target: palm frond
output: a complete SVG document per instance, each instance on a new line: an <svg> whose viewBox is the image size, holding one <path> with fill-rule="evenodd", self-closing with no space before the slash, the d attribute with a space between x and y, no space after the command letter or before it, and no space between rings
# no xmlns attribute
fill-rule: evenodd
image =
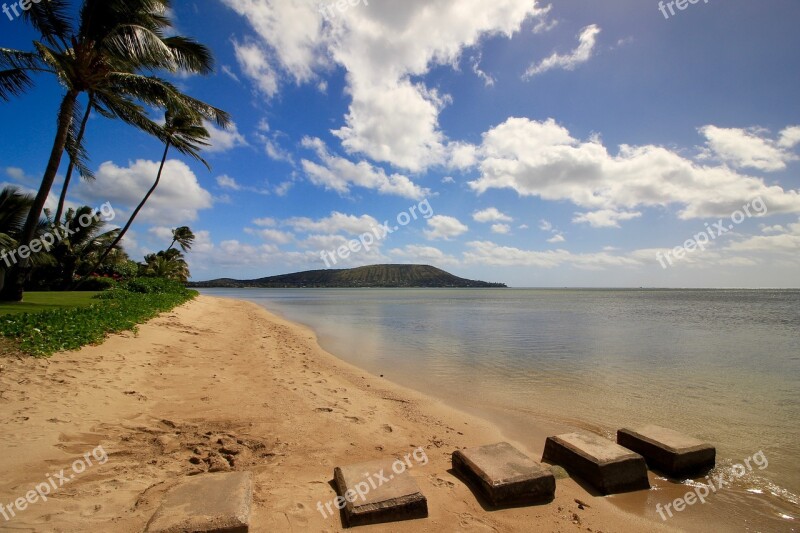
<svg viewBox="0 0 800 533"><path fill-rule="evenodd" d="M34 29L41 34L43 39L53 45L62 44L66 42L72 33L72 20L69 15L70 9L70 3L66 0L48 0L35 3L29 3L29 8L23 11L23 19L33 26Z"/></svg>

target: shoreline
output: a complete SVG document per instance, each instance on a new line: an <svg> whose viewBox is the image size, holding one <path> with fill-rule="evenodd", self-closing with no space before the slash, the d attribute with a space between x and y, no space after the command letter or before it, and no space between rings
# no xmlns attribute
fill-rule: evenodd
<svg viewBox="0 0 800 533"><path fill-rule="evenodd" d="M462 482L450 474L450 455L455 449L507 440L537 460L541 444L506 439L495 425L432 398L369 374L321 349L313 331L248 302L202 296L141 326L138 334L112 335L104 344L54 356L47 360L2 358L0 408L5 425L0 444L7 452L3 460L4 479L0 483L0 503L12 502L47 476L101 445L109 460L88 468L44 503L32 505L13 519L13 527L49 531L99 530L112 522L116 531L141 531L159 504L162 495L182 477L205 469L231 469L218 449L236 447L234 470L252 470L255 476L253 531L284 530L341 531L340 517L323 518L316 505L336 496L330 484L335 466L408 453L421 446L431 461L411 471L429 501L430 515L428 519L366 527L365 531L451 530L455 520L464 531L522 531L535 524L538 531L558 531L575 528L608 531L673 530L678 524L661 524L645 517L642 507L627 494L604 498L592 497L572 479L559 479L555 500L548 505L487 511ZM589 505L580 510L576 498Z"/></svg>

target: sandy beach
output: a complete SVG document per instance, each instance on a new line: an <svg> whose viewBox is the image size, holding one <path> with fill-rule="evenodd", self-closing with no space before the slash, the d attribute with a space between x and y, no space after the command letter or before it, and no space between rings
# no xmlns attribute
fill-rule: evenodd
<svg viewBox="0 0 800 533"><path fill-rule="evenodd" d="M624 511L609 499L593 497L571 479L559 479L555 499L551 504L494 511L484 507L465 484L450 473L450 455L455 449L507 440L493 425L349 365L320 349L312 331L282 319L253 304L203 296L140 327L138 332L112 336L103 344L41 360L3 356L0 362L0 413L3 417L0 504L11 503L54 473L67 468L83 456L90 465L52 493L46 502L38 501L8 520L0 516L0 531L142 531L160 503L162 495L184 477L205 471L250 470L255 475L255 505L252 518L252 531L342 531L340 516L324 517L317 507L337 496L331 485L334 466L393 456L403 456L422 446L430 462L416 463L410 471L428 499L430 515L428 519L359 528L364 531L617 531L668 530L662 525ZM538 460L544 442L511 442ZM107 460L98 462L98 448L106 454Z"/></svg>

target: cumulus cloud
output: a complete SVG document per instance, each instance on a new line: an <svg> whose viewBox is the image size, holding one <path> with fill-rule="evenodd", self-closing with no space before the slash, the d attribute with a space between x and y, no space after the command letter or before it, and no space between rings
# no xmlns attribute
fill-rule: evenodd
<svg viewBox="0 0 800 533"><path fill-rule="evenodd" d="M389 255L396 260L400 260L415 264L428 264L439 267L444 266L454 266L459 264L459 260L456 257L446 254L437 248L429 246L412 245L408 245L402 248L396 248L389 251Z"/></svg>
<svg viewBox="0 0 800 533"><path fill-rule="evenodd" d="M700 133L706 138L706 149L701 157L709 159L715 159L729 164L737 168L750 168L768 172L786 169L787 163L800 159L791 149L800 142L800 126L788 127L781 132L777 140L773 140L767 137L768 132L760 128L743 129L739 128L724 128L708 125L699 129Z"/></svg>
<svg viewBox="0 0 800 533"><path fill-rule="evenodd" d="M448 240L461 235L467 232L469 228L454 217L439 215L435 215L427 221L429 229L424 231L425 236L430 240Z"/></svg>
<svg viewBox="0 0 800 533"><path fill-rule="evenodd" d="M497 234L506 235L510 233L511 229L510 225L506 224L494 224L490 227L492 232Z"/></svg>
<svg viewBox="0 0 800 533"><path fill-rule="evenodd" d="M484 223L495 222L512 222L513 218L501 212L496 207L491 207L474 213L473 214L473 219L478 222Z"/></svg>
<svg viewBox="0 0 800 533"><path fill-rule="evenodd" d="M241 69L249 78L255 82L259 91L268 97L273 97L278 91L278 76L270 63L266 52L259 44L252 42L234 42L234 50L237 61Z"/></svg>
<svg viewBox="0 0 800 533"><path fill-rule="evenodd" d="M248 146L247 141L243 135L239 133L238 129L235 123L230 124L229 129L224 129L218 128L205 120L204 125L209 133L210 137L208 141L210 145L203 150L210 153L216 153L225 152L241 146Z"/></svg>
<svg viewBox="0 0 800 533"><path fill-rule="evenodd" d="M160 184L137 218L137 222L161 225L182 225L197 219L198 211L212 207L212 195L201 187L194 173L186 164L178 160L169 160L165 163ZM159 169L160 162L145 160L138 160L123 168L110 161L103 163L95 173L97 179L89 184L82 181L76 184L73 190L80 199L93 205L99 205L108 201L116 208L127 208L132 210L142 199L153 184Z"/></svg>
<svg viewBox="0 0 800 533"><path fill-rule="evenodd" d="M389 175L381 168L376 167L365 161L354 163L347 159L331 154L321 139L306 137L302 143L304 147L314 150L321 164L305 159L301 161L302 168L312 183L343 194L348 194L352 186L375 190L381 194L399 196L412 199L420 199L431 192L427 189L417 186L409 177L397 173Z"/></svg>
<svg viewBox="0 0 800 533"><path fill-rule="evenodd" d="M578 213L573 220L574 223L586 223L595 228L620 228L619 222L630 220L643 216L641 212L622 212L611 209L605 209L592 212L582 213Z"/></svg>
<svg viewBox="0 0 800 533"><path fill-rule="evenodd" d="M520 30L525 20L545 17L548 10L538 6L537 2L520 2L516 0L442 0L435 2L377 2L348 11L346 15L324 21L317 5L306 0L222 0L232 9L246 18L260 38L260 43L236 43L237 58L243 70L269 97L276 93L279 80L265 53L270 52L276 66L298 83L317 82L317 73L340 65L347 73L347 91L352 100L343 126L334 131L349 154L362 154L374 160L417 172L448 161L448 142L439 127L439 114L450 98L419 82L413 82L437 66L456 64L464 50L474 47L486 36L503 35L509 37Z"/></svg>
<svg viewBox="0 0 800 533"><path fill-rule="evenodd" d="M299 217L291 218L283 222L284 225L289 226L298 232L309 233L338 233L342 232L351 235L358 235L371 232L380 225L376 219L368 215L355 216L333 211L329 217L315 220L307 217Z"/></svg>
<svg viewBox="0 0 800 533"><path fill-rule="evenodd" d="M469 250L464 253L464 262L494 266L517 266L547 268L554 268L564 265L570 265L584 269L598 269L608 267L634 267L643 265L642 261L630 257L616 256L604 252L598 253L575 254L565 250L553 250L543 251L525 250L513 247L501 246L489 241L475 241L467 243Z"/></svg>
<svg viewBox="0 0 800 533"><path fill-rule="evenodd" d="M573 70L578 66L590 60L593 55L597 41L597 37L601 31L599 26L593 24L584 28L579 35L579 46L567 54L561 54L555 53L539 62L531 65L523 76L524 79L529 79L535 76L554 69Z"/></svg>
<svg viewBox="0 0 800 533"><path fill-rule="evenodd" d="M693 161L665 148L652 145L639 146L621 145L617 154L611 154L596 135L585 142L573 138L568 130L551 119L540 121L523 118L510 119L485 133L480 150L480 177L468 183L474 191L481 194L491 189L512 189L522 196L534 196L550 201L569 201L589 212L579 216L579 221L612 227L620 221L637 217L639 208L678 206L680 219L727 216L754 198L761 197L768 206L771 214L800 212L800 192L793 190L786 190L777 185L767 185L763 179L738 173L727 166L709 166Z"/></svg>

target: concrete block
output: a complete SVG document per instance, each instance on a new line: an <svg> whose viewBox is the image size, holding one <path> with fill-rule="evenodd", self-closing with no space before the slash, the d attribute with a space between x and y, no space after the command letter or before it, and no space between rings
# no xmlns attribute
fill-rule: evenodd
<svg viewBox="0 0 800 533"><path fill-rule="evenodd" d="M645 459L640 455L622 447L600 436L586 433L571 433L547 438L542 461L561 466L569 472L582 478L603 494L610 494L649 489L649 483Z"/></svg>
<svg viewBox="0 0 800 533"><path fill-rule="evenodd" d="M452 468L472 482L494 506L541 503L552 501L555 493L555 478L549 470L531 459L508 443L501 443L463 450L457 450L452 455Z"/></svg>
<svg viewBox="0 0 800 533"><path fill-rule="evenodd" d="M650 466L676 478L683 478L704 474L715 466L716 449L711 445L669 429L654 425L648 425L635 429L622 428L617 432L617 442L622 446L642 455Z"/></svg>
<svg viewBox="0 0 800 533"><path fill-rule="evenodd" d="M178 533L182 532L213 533L248 533L252 501L253 481L251 472L231 472L200 475L188 478L179 485L168 492L162 504L151 519L146 528L146 533Z"/></svg>
<svg viewBox="0 0 800 533"><path fill-rule="evenodd" d="M424 518L428 516L427 500L420 490L416 482L406 469L400 475L391 469L395 459L390 458L334 468L334 477L339 495L345 499L344 516L345 526L349 527L387 522Z"/></svg>

